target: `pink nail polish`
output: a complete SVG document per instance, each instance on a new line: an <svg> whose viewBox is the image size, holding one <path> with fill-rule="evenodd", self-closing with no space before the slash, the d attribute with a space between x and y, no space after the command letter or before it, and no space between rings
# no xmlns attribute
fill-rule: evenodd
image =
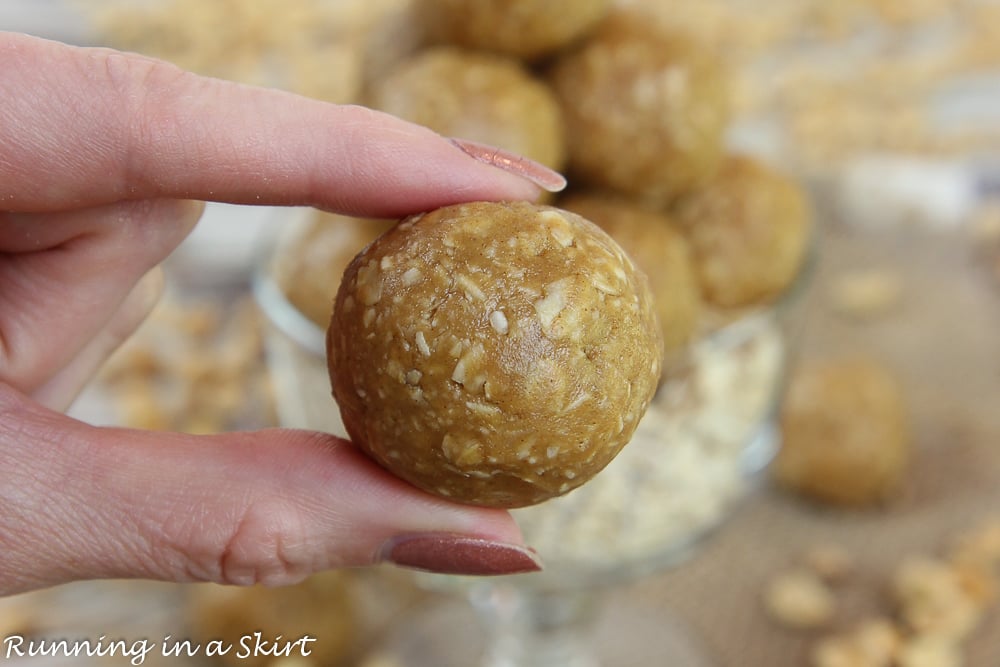
<svg viewBox="0 0 1000 667"><path fill-rule="evenodd" d="M484 539L446 533L421 533L394 537L386 542L380 550L377 558L378 562L388 562L399 566L443 574L472 575L500 575L535 572L542 569L541 561L535 552L526 547Z"/></svg>
<svg viewBox="0 0 1000 667"><path fill-rule="evenodd" d="M523 178L550 192L559 192L566 187L567 181L561 174L535 161L500 148L463 139L450 138L451 143L468 155L479 161Z"/></svg>

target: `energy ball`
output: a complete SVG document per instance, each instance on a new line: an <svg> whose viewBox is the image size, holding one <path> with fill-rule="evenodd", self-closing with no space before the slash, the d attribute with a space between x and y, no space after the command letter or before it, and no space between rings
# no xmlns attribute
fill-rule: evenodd
<svg viewBox="0 0 1000 667"><path fill-rule="evenodd" d="M370 106L429 128L440 134L490 144L525 156L556 170L562 169L565 161L565 145L563 119L558 102L550 90L515 61L496 55L472 52L456 48L442 47L428 50L403 63L374 86L369 97Z"/></svg>
<svg viewBox="0 0 1000 667"><path fill-rule="evenodd" d="M684 198L674 209L674 215L690 242L694 253L696 268L704 299L722 307L742 307L769 300L783 292L795 280L803 261L811 228L811 212L807 196L800 185L762 163L749 157L731 156L726 161L718 175L709 183Z"/></svg>
<svg viewBox="0 0 1000 667"><path fill-rule="evenodd" d="M567 197L560 202L561 207L576 213L600 226L623 248L649 279L667 354L678 351L692 339L698 325L701 306L701 298L688 242L665 214L655 212L624 199L606 195L576 194Z"/></svg>
<svg viewBox="0 0 1000 667"><path fill-rule="evenodd" d="M549 79L562 105L568 136L576 138L570 145L570 169L582 181L593 186L609 188L663 204L708 179L718 169L723 153L723 133L729 118L728 88L721 66L712 51L680 34L639 24L628 17L615 15L580 49L564 56L555 63Z"/></svg>
<svg viewBox="0 0 1000 667"><path fill-rule="evenodd" d="M801 368L793 375L783 407L781 419L783 442L773 467L777 481L784 487L810 499L837 505L852 506L870 505L885 499L898 488L909 460L910 444L904 403L898 383L884 367L870 360L816 362Z"/></svg>
<svg viewBox="0 0 1000 667"><path fill-rule="evenodd" d="M328 335L328 356L333 392L351 439L386 469L428 492L466 504L512 508L540 502L580 486L608 464L631 437L659 382L662 362L662 342L647 281L619 246L597 226L570 212L525 202L480 203L451 206L405 219L370 246L351 263L340 286Z"/></svg>
<svg viewBox="0 0 1000 667"><path fill-rule="evenodd" d="M318 211L305 227L276 255L272 270L275 280L290 303L316 325L325 329L329 323L338 286L344 271L354 256L393 223L382 220L361 219Z"/></svg>
<svg viewBox="0 0 1000 667"><path fill-rule="evenodd" d="M430 35L443 41L474 49L497 52L532 61L561 49L591 31L607 14L612 0L423 0L419 4Z"/></svg>

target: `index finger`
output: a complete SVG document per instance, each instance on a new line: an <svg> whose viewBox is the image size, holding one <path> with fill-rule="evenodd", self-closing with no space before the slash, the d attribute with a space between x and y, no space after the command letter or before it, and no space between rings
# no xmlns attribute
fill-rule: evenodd
<svg viewBox="0 0 1000 667"><path fill-rule="evenodd" d="M463 149L427 129L369 109L323 103L276 90L262 89L197 76L160 61L107 49L79 48L18 34L0 33L0 209L11 211L47 211L98 205L122 200L166 197L243 203L309 205L350 214L391 217L467 200L535 199L540 185L559 190L561 177L539 165L515 161L520 177L485 164L494 154L475 159L476 147Z"/></svg>

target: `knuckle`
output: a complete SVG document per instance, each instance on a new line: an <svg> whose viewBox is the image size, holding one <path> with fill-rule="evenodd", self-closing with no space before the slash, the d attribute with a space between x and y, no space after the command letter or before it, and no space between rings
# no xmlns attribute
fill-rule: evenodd
<svg viewBox="0 0 1000 667"><path fill-rule="evenodd" d="M122 156L122 180L134 187L142 184L144 175L143 160L148 158L148 149L156 144L158 137L176 135L176 100L185 98L185 92L195 85L195 75L167 62L138 55L103 49L98 57L102 59L96 75L107 92L106 99L108 117L113 119Z"/></svg>
<svg viewBox="0 0 1000 667"><path fill-rule="evenodd" d="M273 498L266 498L250 503L235 520L230 530L222 531L221 540L203 550L201 557L193 559L195 563L196 578L209 580L224 584L246 586L258 584L269 586L282 586L296 583L304 579L316 569L309 558L308 537L302 512L285 501Z"/></svg>
<svg viewBox="0 0 1000 667"><path fill-rule="evenodd" d="M173 88L189 76L188 72L168 62L130 53L121 52L108 49L101 52L105 78L113 92L117 93L117 102L131 102L142 103L147 101L147 95L154 94ZM129 103L129 110L134 110L134 106Z"/></svg>
<svg viewBox="0 0 1000 667"><path fill-rule="evenodd" d="M167 92L175 89L188 76L185 71L169 63L137 55L108 50L102 53L103 74L105 82L110 90L109 100L118 116L122 119L126 130L133 136L138 132L138 137L147 136L155 128L155 124L144 122L156 117L155 111Z"/></svg>

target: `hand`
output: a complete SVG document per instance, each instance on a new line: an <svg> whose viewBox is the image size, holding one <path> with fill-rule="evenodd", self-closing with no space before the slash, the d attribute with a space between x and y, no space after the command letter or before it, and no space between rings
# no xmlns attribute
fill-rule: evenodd
<svg viewBox="0 0 1000 667"><path fill-rule="evenodd" d="M558 190L562 178L533 163L472 143L457 144L424 129L360 107L330 105L287 94L198 77L156 60L102 49L80 49L21 35L0 33L0 508L0 595L81 579L137 577L177 581L288 584L321 569L386 562L440 571L491 574L539 568L508 512L456 505L430 496L387 474L346 442L326 434L283 430L201 437L89 426L60 414L109 353L135 329L157 299L162 281L157 266L195 225L203 200L268 204L311 205L354 215L396 216L461 201L536 198L540 186Z"/></svg>

